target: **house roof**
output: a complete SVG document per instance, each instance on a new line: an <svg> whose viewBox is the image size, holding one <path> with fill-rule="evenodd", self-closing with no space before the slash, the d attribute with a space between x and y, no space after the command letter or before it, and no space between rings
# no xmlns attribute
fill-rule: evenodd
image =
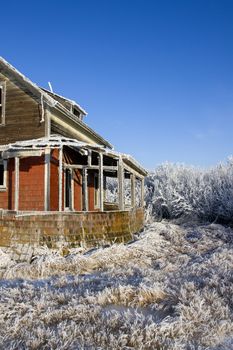
<svg viewBox="0 0 233 350"><path fill-rule="evenodd" d="M70 99L58 94L41 87L39 88L41 89L51 96L56 98L57 97L61 99L66 102L66 101L77 108L81 113L82 114L86 116L88 114L84 109L84 108L79 105L76 101Z"/></svg>
<svg viewBox="0 0 233 350"><path fill-rule="evenodd" d="M80 150L80 149L85 150L89 149L101 152L104 154L111 156L118 159L122 158L123 162L131 168L135 169L139 173L145 177L148 173L133 157L127 154L122 153L114 151L110 149L106 149L105 147L98 144L91 144L79 141L75 139L71 138L64 137L59 135L51 135L50 137L46 137L12 143L5 145L0 145L0 151L3 157L11 152L21 151L42 150L47 147L52 148L60 148L66 146Z"/></svg>
<svg viewBox="0 0 233 350"><path fill-rule="evenodd" d="M99 142L105 146L110 148L114 148L110 143L97 133L85 123L64 107L61 103L51 96L48 91L46 93L46 89L42 89L25 76L3 58L0 55L0 68L1 68L0 72L2 72L12 76L30 91L33 97L41 100L43 97L43 102L52 108L54 108L62 113L72 120L84 130L90 134ZM77 106L84 115L87 114L85 110L74 101L70 100ZM69 101L65 98L58 95L58 96Z"/></svg>

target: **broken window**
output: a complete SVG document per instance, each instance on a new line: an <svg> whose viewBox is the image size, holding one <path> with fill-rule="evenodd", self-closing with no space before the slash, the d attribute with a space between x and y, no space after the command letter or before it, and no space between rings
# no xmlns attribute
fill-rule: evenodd
<svg viewBox="0 0 233 350"><path fill-rule="evenodd" d="M0 82L0 125L4 125L5 123L5 82Z"/></svg>

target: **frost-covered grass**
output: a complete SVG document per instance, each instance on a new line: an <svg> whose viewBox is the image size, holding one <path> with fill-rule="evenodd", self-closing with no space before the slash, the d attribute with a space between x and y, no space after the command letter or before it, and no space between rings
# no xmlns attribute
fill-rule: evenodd
<svg viewBox="0 0 233 350"><path fill-rule="evenodd" d="M0 261L1 280L0 285L0 349L154 349L199 349L233 349L233 277L232 273L233 263L233 230L216 224L201 225L197 224L188 224L180 226L167 222L149 224L138 240L128 245L116 245L103 249L98 249L83 253L77 250L64 257L46 250L30 263L15 264L7 255L1 252Z"/></svg>

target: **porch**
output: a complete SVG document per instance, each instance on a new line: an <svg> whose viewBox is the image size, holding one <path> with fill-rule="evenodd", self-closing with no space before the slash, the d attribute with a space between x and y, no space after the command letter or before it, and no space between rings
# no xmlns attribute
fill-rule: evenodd
<svg viewBox="0 0 233 350"><path fill-rule="evenodd" d="M96 211L101 212L115 210L123 211L144 207L144 176L148 173L130 156L119 153L96 144L88 144L72 139L55 135L46 138L24 141L2 146L0 149L4 173L2 177L6 181L5 190L11 191L12 203L2 209L10 209L16 211L56 211L63 212ZM31 204L35 198L25 203L25 188L28 192L29 200L35 191L28 190L36 186L41 189L40 195L37 199L38 206L34 208ZM114 196L109 195L109 183L114 189ZM36 178L40 172L36 183L31 184L32 178ZM13 175L9 176L11 170Z"/></svg>

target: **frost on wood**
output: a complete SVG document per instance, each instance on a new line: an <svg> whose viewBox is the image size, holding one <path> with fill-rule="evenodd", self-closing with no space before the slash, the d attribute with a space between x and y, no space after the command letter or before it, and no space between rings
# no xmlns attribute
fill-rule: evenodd
<svg viewBox="0 0 233 350"><path fill-rule="evenodd" d="M37 252L30 263L17 264L9 259L5 253L0 254L0 269L2 279L0 283L0 348L5 349L120 349L194 349L202 350L206 349L223 350L231 349L233 329L232 292L233 294L232 275L233 262L232 229L215 224L203 225L186 224L182 226L164 222L149 224L137 241L128 245L114 245L108 248L85 251L74 249L66 256L44 249Z"/></svg>

